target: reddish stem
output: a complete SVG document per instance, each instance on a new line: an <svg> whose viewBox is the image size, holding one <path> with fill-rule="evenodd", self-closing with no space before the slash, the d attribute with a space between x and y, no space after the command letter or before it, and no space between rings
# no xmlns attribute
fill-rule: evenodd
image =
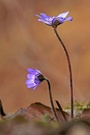
<svg viewBox="0 0 90 135"><path fill-rule="evenodd" d="M51 105L53 114L56 120L59 122L59 120L55 109L52 96L51 87L49 80L46 78L44 79L46 80L48 85L49 95Z"/></svg>
<svg viewBox="0 0 90 135"><path fill-rule="evenodd" d="M75 117L74 116L74 111L73 98L73 85L72 72L71 64L69 55L64 43L63 42L60 37L58 33L57 32L56 28L53 28L56 35L64 50L65 54L67 58L68 65L69 71L70 80L70 84L71 98L71 118Z"/></svg>

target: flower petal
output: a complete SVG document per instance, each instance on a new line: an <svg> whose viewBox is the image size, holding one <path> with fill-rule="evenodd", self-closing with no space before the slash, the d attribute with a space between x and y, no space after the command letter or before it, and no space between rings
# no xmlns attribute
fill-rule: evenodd
<svg viewBox="0 0 90 135"><path fill-rule="evenodd" d="M31 80L27 80L26 79L25 84L29 85L30 84L34 84L34 79L29 79Z"/></svg>
<svg viewBox="0 0 90 135"><path fill-rule="evenodd" d="M36 84L40 84L40 80L37 78L35 78L34 83Z"/></svg>
<svg viewBox="0 0 90 135"><path fill-rule="evenodd" d="M65 21L72 21L74 19L71 17L69 17L64 20Z"/></svg>
<svg viewBox="0 0 90 135"><path fill-rule="evenodd" d="M57 16L57 17L66 18L67 14L68 16L69 10L68 12L62 13Z"/></svg>
<svg viewBox="0 0 90 135"><path fill-rule="evenodd" d="M40 12L41 16L39 17L42 17L44 19L48 18L49 20L50 16L45 15L47 14L41 13Z"/></svg>
<svg viewBox="0 0 90 135"><path fill-rule="evenodd" d="M38 17L39 17L38 21L44 21L47 17L49 20L50 17L43 13L40 13L40 15L34 14Z"/></svg>
<svg viewBox="0 0 90 135"><path fill-rule="evenodd" d="M33 90L37 90L36 89L38 85L35 85L33 88Z"/></svg>
<svg viewBox="0 0 90 135"><path fill-rule="evenodd" d="M48 16L46 14L42 13L39 14L41 15L35 15L40 18L37 20L51 26L52 25L52 21L54 17Z"/></svg>
<svg viewBox="0 0 90 135"><path fill-rule="evenodd" d="M37 73L38 74L42 74L39 70L35 69Z"/></svg>
<svg viewBox="0 0 90 135"><path fill-rule="evenodd" d="M45 19L39 19L37 20L46 24L49 24L49 22L44 20Z"/></svg>
<svg viewBox="0 0 90 135"><path fill-rule="evenodd" d="M65 19L60 17L55 17L57 18L54 18L52 23L54 24L56 20L57 21L61 24L63 23Z"/></svg>
<svg viewBox="0 0 90 135"><path fill-rule="evenodd" d="M27 85L27 88L33 88L34 86L34 84L31 84Z"/></svg>
<svg viewBox="0 0 90 135"><path fill-rule="evenodd" d="M38 74L37 73L37 70L31 68L27 68L27 71L34 75Z"/></svg>
<svg viewBox="0 0 90 135"><path fill-rule="evenodd" d="M33 79L31 78L35 79L35 75L29 74L27 76L28 79Z"/></svg>
<svg viewBox="0 0 90 135"><path fill-rule="evenodd" d="M52 24L52 22L47 21L39 19L37 20L44 23L47 25L51 26Z"/></svg>

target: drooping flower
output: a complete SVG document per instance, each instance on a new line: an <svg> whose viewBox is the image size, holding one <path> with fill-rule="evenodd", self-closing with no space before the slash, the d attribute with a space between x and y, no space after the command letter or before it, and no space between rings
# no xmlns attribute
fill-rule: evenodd
<svg viewBox="0 0 90 135"><path fill-rule="evenodd" d="M39 70L30 68L27 68L27 70L29 73L27 76L28 80L25 81L27 82L25 82L27 86L27 88L33 88L34 91L40 83L45 80L46 80L48 85L49 95L51 105L53 113L54 116L57 121L58 121L58 119L55 108L53 102L52 96L51 87L49 80L43 76L41 72Z"/></svg>
<svg viewBox="0 0 90 135"><path fill-rule="evenodd" d="M25 82L27 86L27 88L33 88L34 91L40 83L44 80L45 80L44 76L42 74L39 70L30 68L27 68L27 70L29 73L27 76L28 80L25 81L27 82Z"/></svg>
<svg viewBox="0 0 90 135"><path fill-rule="evenodd" d="M48 16L46 14L43 13L40 13L40 15L36 15L37 17L39 17L38 21L40 21L50 26L54 27L55 28L59 25L65 22L65 21L72 21L73 19L72 17L67 17L68 14L69 14L69 11L68 12L64 12L64 13L59 14L58 16L55 17L53 16L52 18L51 16ZM67 17L67 18L66 17Z"/></svg>

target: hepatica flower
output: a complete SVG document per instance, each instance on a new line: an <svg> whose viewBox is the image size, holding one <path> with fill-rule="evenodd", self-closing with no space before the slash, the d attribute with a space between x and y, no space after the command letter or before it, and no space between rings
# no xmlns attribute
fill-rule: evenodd
<svg viewBox="0 0 90 135"><path fill-rule="evenodd" d="M69 13L69 11L67 12L62 13L55 17L53 15L53 17L45 15L47 14L41 13L39 14L41 15L35 15L40 18L37 20L40 21L46 24L55 28L59 25L65 22L66 21L71 21L74 19L71 17L67 17L67 16Z"/></svg>
<svg viewBox="0 0 90 135"><path fill-rule="evenodd" d="M27 82L25 82L27 86L27 88L33 88L34 91L40 83L44 80L45 80L45 79L41 72L38 70L30 68L27 68L27 70L29 73L27 76L28 80L25 81Z"/></svg>
<svg viewBox="0 0 90 135"><path fill-rule="evenodd" d="M55 109L53 102L52 96L51 87L49 80L43 76L41 72L39 70L30 68L27 68L27 70L29 73L27 76L28 80L25 81L27 82L25 82L27 86L27 88L33 88L34 91L40 83L45 80L47 81L49 92L50 103L51 103L53 114L56 120L58 121L58 119Z"/></svg>

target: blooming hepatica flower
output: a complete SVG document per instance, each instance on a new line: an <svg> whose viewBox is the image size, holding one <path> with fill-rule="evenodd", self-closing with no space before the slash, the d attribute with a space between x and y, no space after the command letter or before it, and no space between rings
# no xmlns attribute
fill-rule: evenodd
<svg viewBox="0 0 90 135"><path fill-rule="evenodd" d="M46 24L55 28L59 25L65 22L66 21L71 21L74 19L71 17L67 17L66 19L67 14L68 16L69 11L67 12L62 13L55 17L48 16L45 14L44 13L40 13L40 15L35 15L39 17L38 21L40 21Z"/></svg>
<svg viewBox="0 0 90 135"><path fill-rule="evenodd" d="M27 88L33 88L35 90L40 83L44 80L45 80L44 76L42 74L39 70L28 68L27 67L27 71L30 73L27 75L28 80L25 81L27 82L25 82L27 86Z"/></svg>

